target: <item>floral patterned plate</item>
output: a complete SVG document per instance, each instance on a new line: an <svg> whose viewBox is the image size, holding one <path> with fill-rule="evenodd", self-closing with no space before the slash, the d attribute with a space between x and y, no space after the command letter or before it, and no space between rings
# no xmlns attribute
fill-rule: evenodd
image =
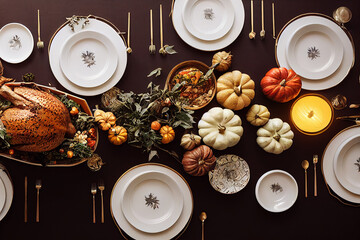
<svg viewBox="0 0 360 240"><path fill-rule="evenodd" d="M28 58L31 54L33 50L34 46L34 42L33 37L29 29L25 26L19 23L10 23L3 26L0 30L0 58L9 63L18 63L22 62Z"/></svg>
<svg viewBox="0 0 360 240"><path fill-rule="evenodd" d="M273 170L267 172L261 176L257 182L255 190L256 199L263 208L271 212L281 212L285 211L291 207L295 202L297 198L298 194L298 186L296 180L288 173L284 171L280 170Z"/></svg>
<svg viewBox="0 0 360 240"><path fill-rule="evenodd" d="M209 172L209 180L212 187L217 191L224 194L233 194L238 192L244 188L248 183L250 179L250 170L247 162L243 159L235 155L227 154L229 155L222 155L216 160L216 164L215 169Z"/></svg>

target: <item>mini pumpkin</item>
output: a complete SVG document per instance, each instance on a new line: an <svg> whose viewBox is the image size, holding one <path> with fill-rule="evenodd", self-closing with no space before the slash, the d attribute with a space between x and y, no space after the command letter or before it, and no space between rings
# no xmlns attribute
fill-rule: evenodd
<svg viewBox="0 0 360 240"><path fill-rule="evenodd" d="M157 121L153 121L151 124L151 129L156 131L160 130L161 126L161 124Z"/></svg>
<svg viewBox="0 0 360 240"><path fill-rule="evenodd" d="M231 65L232 57L231 52L220 51L222 52L217 52L213 57L212 61L212 65L214 65L218 63L219 65L216 67L215 68L217 71L224 72L228 70Z"/></svg>
<svg viewBox="0 0 360 240"><path fill-rule="evenodd" d="M216 161L216 157L213 155L213 151L207 146L206 145L202 145L190 151L187 151L183 156L182 162L184 170L189 174L195 176L202 176L204 175L211 170L214 169Z"/></svg>
<svg viewBox="0 0 360 240"><path fill-rule="evenodd" d="M195 134L191 133L189 134L185 134L182 136L180 145L185 149L187 150L191 150L195 148L195 147L200 145L201 141L201 137Z"/></svg>
<svg viewBox="0 0 360 240"><path fill-rule="evenodd" d="M118 126L113 126L108 132L108 138L111 143L115 145L120 145L125 142L126 142L128 134L127 135L127 131L124 127Z"/></svg>
<svg viewBox="0 0 360 240"><path fill-rule="evenodd" d="M239 142L241 137L243 134L242 122L239 116L234 114L232 110L227 109L223 109L219 107L215 107L204 113L198 124L199 134L203 139L203 142L207 145L217 150L223 150L229 147L235 146Z"/></svg>
<svg viewBox="0 0 360 240"><path fill-rule="evenodd" d="M255 90L254 92L255 85L254 81L250 77L250 76L239 71L235 69L235 71L224 73L217 81L217 93L216 98L219 104L226 108L234 110L240 110L248 106L255 95Z"/></svg>
<svg viewBox="0 0 360 240"><path fill-rule="evenodd" d="M267 107L262 105L254 104L248 111L246 115L246 118L248 122L255 126L261 126L267 123L270 117L270 113Z"/></svg>
<svg viewBox="0 0 360 240"><path fill-rule="evenodd" d="M269 120L266 125L261 128L257 130L257 144L267 152L275 154L279 154L286 150L290 148L293 142L294 133L292 132L289 124L285 122L278 118L274 118Z"/></svg>
<svg viewBox="0 0 360 240"><path fill-rule="evenodd" d="M273 68L267 72L265 76L262 79L260 84L263 92L265 96L274 101L283 103L291 100L295 98L300 92L302 85L301 79L293 70L284 68L283 66L279 68Z"/></svg>
<svg viewBox="0 0 360 240"><path fill-rule="evenodd" d="M103 110L97 109L94 113L95 123L96 121L99 125L100 129L104 130L105 131L109 130L111 127L112 126L116 124L116 119L115 115L111 112L104 112Z"/></svg>
<svg viewBox="0 0 360 240"><path fill-rule="evenodd" d="M171 127L167 125L162 127L161 126L160 133L162 137L162 141L160 141L164 144L170 143L170 142L174 140L175 136L175 132L172 127Z"/></svg>

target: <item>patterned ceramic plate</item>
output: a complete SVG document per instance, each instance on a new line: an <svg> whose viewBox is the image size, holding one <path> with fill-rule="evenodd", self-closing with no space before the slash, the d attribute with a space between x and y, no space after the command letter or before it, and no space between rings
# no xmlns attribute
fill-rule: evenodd
<svg viewBox="0 0 360 240"><path fill-rule="evenodd" d="M9 23L2 27L0 31L0 58L9 63L18 63L22 62L28 58L31 54L33 50L34 46L34 42L33 37L29 29L25 26L19 23Z"/></svg>
<svg viewBox="0 0 360 240"><path fill-rule="evenodd" d="M233 194L238 192L244 188L248 183L250 179L250 170L248 165L246 161L238 156L229 154L230 155L223 155L219 157L216 161L215 169L209 172L209 180L211 185L215 190L220 192L224 194Z"/></svg>
<svg viewBox="0 0 360 240"><path fill-rule="evenodd" d="M117 67L118 57L116 53L116 49L110 39L103 34L95 31L85 30L87 31L81 31L72 35L65 43L61 51L60 60L60 65L65 76L73 83L81 87L91 88L99 86L106 82L114 73Z"/></svg>
<svg viewBox="0 0 360 240"><path fill-rule="evenodd" d="M173 225L179 217L183 208L183 197L179 187L173 179L161 172L151 171L138 175L131 180L124 191L121 207L126 219L136 228L144 232L153 233L164 231Z"/></svg>
<svg viewBox="0 0 360 240"><path fill-rule="evenodd" d="M288 173L284 171L280 170L273 170L267 172L261 176L257 182L255 190L255 194L258 202L263 208L271 212L282 212L290 208L295 202L297 198L298 194L298 188L296 180Z"/></svg>

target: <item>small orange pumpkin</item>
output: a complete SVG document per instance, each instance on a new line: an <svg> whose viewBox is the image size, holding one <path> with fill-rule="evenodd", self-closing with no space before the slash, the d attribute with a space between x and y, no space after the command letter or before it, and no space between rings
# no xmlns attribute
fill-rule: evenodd
<svg viewBox="0 0 360 240"><path fill-rule="evenodd" d="M216 157L213 155L213 151L209 147L205 145L202 145L190 151L187 151L183 156L182 162L184 170L189 174L195 176L202 176L204 175L211 170L214 169L216 161Z"/></svg>
<svg viewBox="0 0 360 240"><path fill-rule="evenodd" d="M94 112L95 122L97 122L99 125L100 129L104 130L105 131L109 130L111 127L112 126L116 124L116 119L115 115L111 112L105 112L99 109L98 109Z"/></svg>
<svg viewBox="0 0 360 240"><path fill-rule="evenodd" d="M162 127L161 126L160 133L162 137L162 141L160 141L164 144L170 143L170 142L174 140L175 136L175 132L172 127L171 127L167 125Z"/></svg>
<svg viewBox="0 0 360 240"><path fill-rule="evenodd" d="M156 131L160 130L161 126L161 124L157 121L153 121L151 124L151 129Z"/></svg>
<svg viewBox="0 0 360 240"><path fill-rule="evenodd" d="M112 127L108 132L108 138L111 143L115 145L120 145L125 142L126 142L127 138L127 131L124 127L118 126L114 126L116 127Z"/></svg>

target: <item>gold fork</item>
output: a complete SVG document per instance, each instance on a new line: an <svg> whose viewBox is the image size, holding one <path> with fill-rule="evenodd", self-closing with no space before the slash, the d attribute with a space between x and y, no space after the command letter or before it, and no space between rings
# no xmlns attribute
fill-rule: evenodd
<svg viewBox="0 0 360 240"><path fill-rule="evenodd" d="M95 210L95 196L97 192L96 183L92 183L91 188L91 193L93 197L93 223L96 223Z"/></svg>
<svg viewBox="0 0 360 240"><path fill-rule="evenodd" d="M98 188L100 190L101 196L101 223L104 223L104 211L103 196L103 191L105 190L105 186L103 181L102 179L99 181Z"/></svg>
<svg viewBox="0 0 360 240"><path fill-rule="evenodd" d="M37 192L37 199L36 214L36 222L39 222L39 198L40 190L42 186L41 180L39 179L37 179L36 182L36 187L35 185Z"/></svg>

